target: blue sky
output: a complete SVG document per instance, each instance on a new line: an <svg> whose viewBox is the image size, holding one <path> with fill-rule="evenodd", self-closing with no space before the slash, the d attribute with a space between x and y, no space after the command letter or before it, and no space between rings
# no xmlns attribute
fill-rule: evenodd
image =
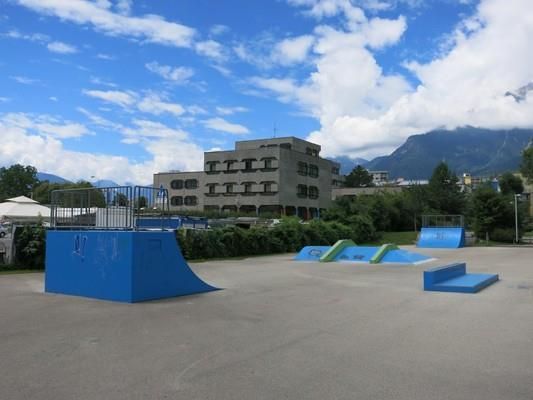
<svg viewBox="0 0 533 400"><path fill-rule="evenodd" d="M504 95L533 81L528 39L533 31L529 0L223 0L137 1L123 0L0 0L0 133L4 142L0 152L0 164L24 163L71 179L96 178L149 183L154 171L202 169L202 151L232 148L234 140L293 135L320 143L326 156L372 157L389 153L409 135L444 126L451 128L467 124L488 127L532 126L531 99L519 103Z"/></svg>

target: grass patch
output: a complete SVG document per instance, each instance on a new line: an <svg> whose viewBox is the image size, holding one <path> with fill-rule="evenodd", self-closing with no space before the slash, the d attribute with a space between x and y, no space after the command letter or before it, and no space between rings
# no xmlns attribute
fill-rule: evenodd
<svg viewBox="0 0 533 400"><path fill-rule="evenodd" d="M405 232L380 232L380 238L376 240L362 244L369 245L380 245L388 243L392 243L398 245L412 245L416 244L416 240L417 238L418 232L412 231Z"/></svg>

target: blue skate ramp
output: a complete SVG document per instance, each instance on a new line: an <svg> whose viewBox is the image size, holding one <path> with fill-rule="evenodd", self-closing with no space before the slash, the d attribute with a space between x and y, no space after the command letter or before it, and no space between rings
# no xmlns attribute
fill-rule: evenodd
<svg viewBox="0 0 533 400"><path fill-rule="evenodd" d="M424 248L459 248L464 247L465 239L465 233L464 228L433 227L428 227L426 228L422 228L420 234L419 239L417 243L417 247Z"/></svg>
<svg viewBox="0 0 533 400"><path fill-rule="evenodd" d="M319 261L323 254L327 252L332 246L306 246L301 249L299 253L295 256L294 260L301 261Z"/></svg>
<svg viewBox="0 0 533 400"><path fill-rule="evenodd" d="M201 280L190 268L180 252L174 233L167 231L87 231L48 231L46 248L45 292L57 293L123 302L136 302L212 291L218 289Z"/></svg>

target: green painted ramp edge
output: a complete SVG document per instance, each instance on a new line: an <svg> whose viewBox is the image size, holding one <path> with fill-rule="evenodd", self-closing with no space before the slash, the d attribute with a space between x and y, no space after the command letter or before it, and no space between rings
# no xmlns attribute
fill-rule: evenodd
<svg viewBox="0 0 533 400"><path fill-rule="evenodd" d="M346 240L340 240L335 243L331 248L320 257L319 261L322 262L330 262L342 251L347 247L356 246L356 245L352 240L348 240L344 239Z"/></svg>
<svg viewBox="0 0 533 400"><path fill-rule="evenodd" d="M372 264L380 263L383 257L391 250L396 250L400 248L397 245L388 243L389 244L383 244L376 252L372 257L369 262Z"/></svg>

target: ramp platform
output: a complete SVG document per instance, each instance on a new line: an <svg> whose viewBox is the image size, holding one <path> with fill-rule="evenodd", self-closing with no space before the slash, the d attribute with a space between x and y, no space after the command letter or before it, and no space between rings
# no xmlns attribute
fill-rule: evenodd
<svg viewBox="0 0 533 400"><path fill-rule="evenodd" d="M486 287L499 280L498 274L466 274L466 263L457 263L449 265L435 268L425 271L423 276L424 282L424 291L431 291L454 292L465 293L476 293Z"/></svg>
<svg viewBox="0 0 533 400"><path fill-rule="evenodd" d="M57 230L47 232L46 251L45 292L57 293L130 303L213 291L218 289L202 281L190 268L180 251L174 233L170 231L131 231L109 230Z"/></svg>

